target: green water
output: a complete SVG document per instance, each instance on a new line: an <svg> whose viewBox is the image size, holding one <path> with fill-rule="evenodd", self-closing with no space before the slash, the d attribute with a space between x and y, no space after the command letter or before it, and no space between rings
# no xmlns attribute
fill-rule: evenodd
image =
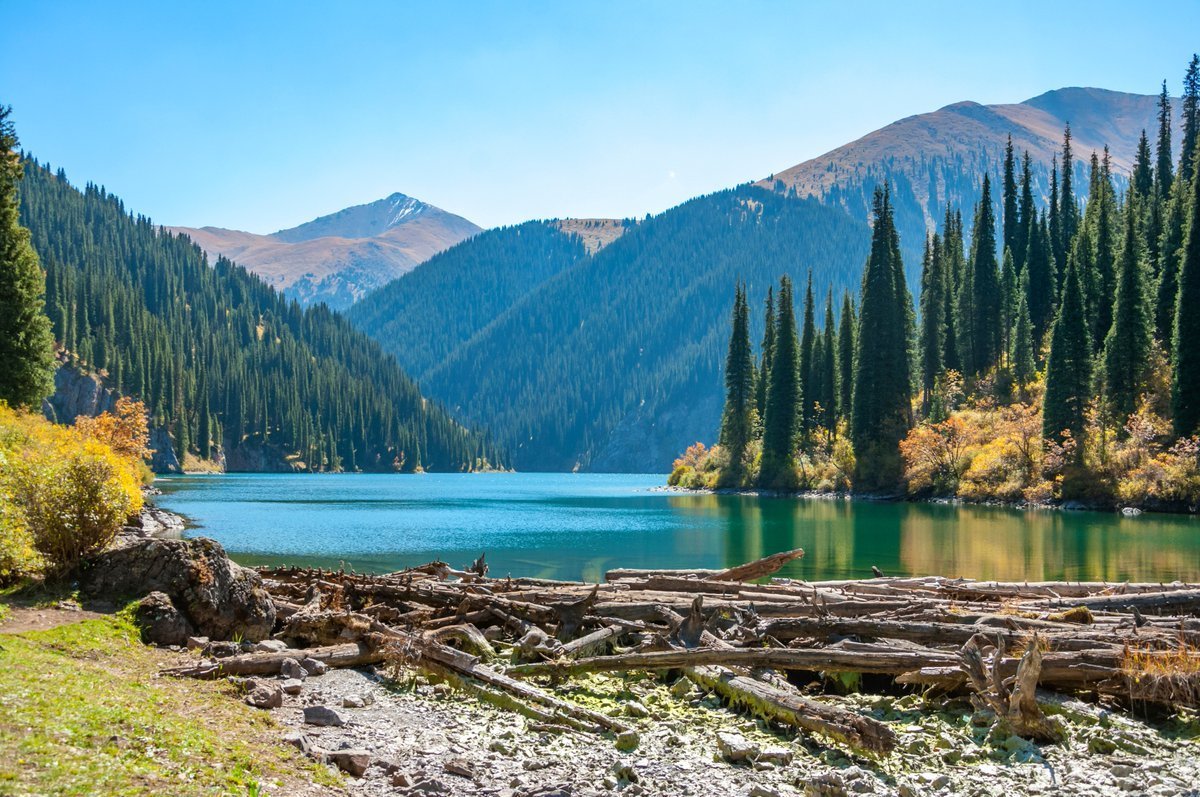
<svg viewBox="0 0 1200 797"><path fill-rule="evenodd" d="M1193 517L1037 510L1033 511L939 505L680 494L656 490L666 479L657 475L567 474L283 475L177 476L159 480L162 507L185 514L195 526L188 533L215 537L239 561L248 564L346 565L367 572L391 571L437 558L462 567L485 551L492 573L594 580L613 567L704 568L725 567L790 548L803 547L807 555L780 575L812 579L869 576L872 564L889 574L931 574L1012 580L1200 581L1200 519Z"/></svg>

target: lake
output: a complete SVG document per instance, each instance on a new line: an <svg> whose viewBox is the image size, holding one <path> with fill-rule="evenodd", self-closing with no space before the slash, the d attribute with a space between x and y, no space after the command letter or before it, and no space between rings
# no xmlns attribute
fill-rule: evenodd
<svg viewBox="0 0 1200 797"><path fill-rule="evenodd" d="M872 564L890 575L927 574L1010 580L1200 581L1200 519L1194 517L1041 510L903 503L686 494L656 490L666 481L663 475L499 473L495 474L317 475L244 474L165 477L155 483L164 492L157 503L190 518L189 534L214 537L242 564L287 564L352 567L363 572L391 571L439 558L461 568L485 551L492 574L597 580L614 567L720 568L800 546L807 554L780 575L810 579L869 577Z"/></svg>

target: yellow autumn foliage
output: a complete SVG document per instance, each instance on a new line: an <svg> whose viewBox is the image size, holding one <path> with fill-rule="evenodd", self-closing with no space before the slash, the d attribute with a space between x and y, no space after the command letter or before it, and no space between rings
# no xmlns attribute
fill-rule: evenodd
<svg viewBox="0 0 1200 797"><path fill-rule="evenodd" d="M68 572L84 557L102 549L110 543L126 520L142 508L141 488L145 469L141 456L146 444L145 426L122 424L122 417L144 416L144 409L133 401L120 408L117 416L102 416L76 428L55 425L36 414L10 409L0 403L0 583L36 573L54 577ZM110 437L119 429L120 454L103 437Z"/></svg>

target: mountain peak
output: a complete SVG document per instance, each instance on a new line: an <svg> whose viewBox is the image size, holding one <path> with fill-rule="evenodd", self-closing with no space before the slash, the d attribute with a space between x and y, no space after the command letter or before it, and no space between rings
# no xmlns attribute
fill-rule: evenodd
<svg viewBox="0 0 1200 797"><path fill-rule="evenodd" d="M325 237L335 237L355 239L375 237L427 213L449 215L440 209L402 193L396 192L386 197L369 203L349 207L294 227L273 233L271 237L290 243L295 243Z"/></svg>

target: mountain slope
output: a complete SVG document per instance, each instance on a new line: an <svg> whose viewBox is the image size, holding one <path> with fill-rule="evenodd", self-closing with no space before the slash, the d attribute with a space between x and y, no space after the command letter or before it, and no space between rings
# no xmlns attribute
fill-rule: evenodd
<svg viewBox="0 0 1200 797"><path fill-rule="evenodd" d="M893 201L910 281L917 278L924 232L941 221L947 204L961 209L967 219L978 200L982 175L989 172L995 185L1002 171L1006 139L1011 133L1018 160L1027 149L1032 159L1035 193L1040 203L1047 201L1050 159L1061 153L1064 127L1071 123L1077 189L1087 192L1086 167L1091 154L1109 146L1116 174L1128 175L1142 129L1153 139L1157 126L1157 97L1090 88L1064 88L1015 104L983 105L973 102L959 102L930 113L907 117L827 153L777 173L757 183L763 187L844 207L853 217L867 220L874 186L887 179L893 186Z"/></svg>
<svg viewBox="0 0 1200 797"><path fill-rule="evenodd" d="M228 470L416 469L458 470L473 467L481 456L497 462L494 447L422 397L413 381L378 346L324 306L302 309L229 260L220 257L212 267L192 242L153 225L148 218L130 215L118 198L91 184L82 192L34 162L27 162L21 192L21 222L28 227L47 274L47 310L60 343L77 366L103 375L107 384L148 404L156 427L169 432L180 459L190 455L223 460Z"/></svg>
<svg viewBox="0 0 1200 797"><path fill-rule="evenodd" d="M196 228L172 227L172 231L185 234L207 252L211 260L223 255L248 268L282 293L305 304L324 302L336 310L348 306L371 290L393 280L439 252L479 232L480 228L463 218L397 192L378 201L341 210L290 229L264 235L213 227Z"/></svg>

